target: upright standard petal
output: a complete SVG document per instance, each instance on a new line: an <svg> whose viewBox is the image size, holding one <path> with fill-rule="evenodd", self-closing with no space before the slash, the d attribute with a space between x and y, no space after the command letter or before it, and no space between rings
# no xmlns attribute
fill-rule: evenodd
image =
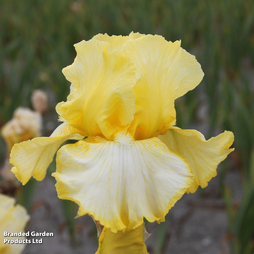
<svg viewBox="0 0 254 254"><path fill-rule="evenodd" d="M19 254L24 249L25 245L24 243L23 245L23 240L25 240L25 237L14 237L6 236L5 237L4 232L13 233L19 233L24 230L26 224L29 219L29 217L25 209L19 205L14 206L15 202L15 200L14 199L1 194L0 195L0 253L3 254ZM8 241L15 240L17 239L21 242L15 244Z"/></svg>
<svg viewBox="0 0 254 254"><path fill-rule="evenodd" d="M235 149L230 148L234 140L233 132L227 131L219 135L208 140L205 140L204 136L199 132L195 130L184 130L177 128L168 130L166 135L159 136L160 140L162 140L168 147L170 149L176 152L185 158L191 167L193 171L194 176L194 180L191 186L187 190L188 194L189 192L194 193L200 185L203 188L207 186L211 178L217 175L217 171L216 171L218 164L226 158L228 154L232 152Z"/></svg>
<svg viewBox="0 0 254 254"><path fill-rule="evenodd" d="M127 40L140 38L144 36L146 36L145 35L138 33L134 33L132 32L128 35L130 36L115 36L117 35L110 36L107 34L98 34L92 38L101 41L107 42L109 43L108 52L118 51L122 51L123 49L123 45Z"/></svg>
<svg viewBox="0 0 254 254"><path fill-rule="evenodd" d="M141 225L135 229L122 231L117 231L119 232L114 233L109 229L104 227L104 228L101 235L99 239L99 248L96 254L148 254L146 246L144 242L143 235L143 225Z"/></svg>
<svg viewBox="0 0 254 254"><path fill-rule="evenodd" d="M163 37L155 35L156 36L148 35L137 39L126 41L123 47L123 52L129 56L135 64L141 77L137 84L134 88L134 92L136 100L136 111L134 120L129 130L130 133L134 135L135 139L142 139L149 138L163 134L175 123L175 117L174 100L197 86L202 79L203 75L200 65L193 56L180 47L180 41L172 42L166 41Z"/></svg>
<svg viewBox="0 0 254 254"><path fill-rule="evenodd" d="M134 229L143 223L143 216L150 222L156 221L160 222L164 220L166 213L185 192L192 182L192 173L187 163L180 157L168 149L158 138L154 138L146 140L136 141L132 140L129 136L120 135L116 141L111 141L98 137L91 137L85 140L80 141L75 144L66 145L59 150L57 157L57 171L52 175L57 179L56 187L59 198L72 200L79 204L79 208L78 215L90 214L103 225L114 232L125 229Z"/></svg>
<svg viewBox="0 0 254 254"><path fill-rule="evenodd" d="M126 40L128 40L129 37L127 36L115 36L117 35L110 36L107 34L98 34L92 38L97 40L109 43L108 52L119 51L121 51Z"/></svg>
<svg viewBox="0 0 254 254"><path fill-rule="evenodd" d="M10 155L10 161L14 166L12 169L12 171L20 182L24 185L27 183L32 176L39 181L44 180L48 166L52 162L54 155L62 143L69 139L74 139L78 140L84 138L79 134L81 130L78 130L72 126L66 123L62 123L52 134L51 137L40 137L14 145Z"/></svg>
<svg viewBox="0 0 254 254"><path fill-rule="evenodd" d="M123 56L120 52L116 51L108 53L109 43L93 39L89 41L83 41L75 45L77 56L73 64L63 69L63 72L67 79L72 83L71 88L71 93L68 98L67 102L62 102L57 105L57 111L61 117L73 125L82 129L90 136L103 136L109 139L114 139L114 134L127 128L133 119L135 110L135 98L132 90L138 79L138 75L134 65L127 56Z"/></svg>

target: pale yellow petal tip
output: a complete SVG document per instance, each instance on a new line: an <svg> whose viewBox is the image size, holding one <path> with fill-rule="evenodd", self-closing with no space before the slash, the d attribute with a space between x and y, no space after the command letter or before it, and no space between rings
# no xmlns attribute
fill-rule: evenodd
<svg viewBox="0 0 254 254"><path fill-rule="evenodd" d="M45 178L46 173L46 169L44 170L45 172L44 172L40 170L35 170L33 164L36 163L36 158L38 158L42 155L39 153L37 154L36 152L38 148L39 141L45 139L45 137L39 137L31 140L25 141L14 145L11 151L10 156L10 163L14 166L11 170L15 175L18 180L24 185L29 181L32 176L36 179L36 180L41 181Z"/></svg>
<svg viewBox="0 0 254 254"><path fill-rule="evenodd" d="M138 39L144 37L145 35L138 32L133 32L133 31L129 34L129 38L132 39Z"/></svg>
<svg viewBox="0 0 254 254"><path fill-rule="evenodd" d="M17 179L24 185L28 182L31 177L31 176L26 177L24 174L21 174L18 166L17 159L19 157L20 151L26 142L30 142L29 141L25 141L14 145L11 151L10 156L10 162L13 166L14 165L11 170L14 174Z"/></svg>
<svg viewBox="0 0 254 254"><path fill-rule="evenodd" d="M234 141L234 136L233 132L229 131L225 131L221 134L219 135L223 136L226 142L225 141L225 146L222 148L226 149L229 149L232 145ZM230 151L231 152L235 149L233 148L231 148Z"/></svg>
<svg viewBox="0 0 254 254"><path fill-rule="evenodd" d="M234 141L234 136L233 132L229 131L224 131L224 132L215 137L214 137L207 141L207 142L212 141L210 142L215 144L220 148L219 153L220 151L221 155L226 156L220 161L223 161L227 156L228 155L233 151L234 151L234 148L230 148L232 145Z"/></svg>
<svg viewBox="0 0 254 254"><path fill-rule="evenodd" d="M209 143L214 147L214 154L217 148L217 150L216 154L217 154L216 158L214 160L213 170L210 171L206 176L201 179L195 179L195 180L191 186L187 189L187 193L195 193L199 186L202 188L208 187L208 183L213 177L217 176L217 168L220 163L224 160L225 160L228 155L235 150L234 148L230 148L232 145L234 141L234 136L233 132L229 131L224 131L224 132L215 137L212 138L204 142Z"/></svg>
<svg viewBox="0 0 254 254"><path fill-rule="evenodd" d="M23 184L21 185L25 185L27 182L28 181L24 181L22 178L22 175L20 175L16 167L12 167L11 171L13 172L15 176L18 180L19 181Z"/></svg>

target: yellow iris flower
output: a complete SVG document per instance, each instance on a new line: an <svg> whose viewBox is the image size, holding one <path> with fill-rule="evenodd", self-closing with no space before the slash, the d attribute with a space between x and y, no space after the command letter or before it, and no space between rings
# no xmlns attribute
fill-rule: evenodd
<svg viewBox="0 0 254 254"><path fill-rule="evenodd" d="M24 249L25 245L25 237L21 236L16 237L4 235L7 233L18 233L23 232L26 224L29 219L29 217L26 211L22 206L18 205L14 206L15 200L7 196L0 194L0 254L19 254ZM12 243L13 240L20 241L17 243Z"/></svg>
<svg viewBox="0 0 254 254"><path fill-rule="evenodd" d="M89 214L113 233L122 230L136 229L143 224L143 217L150 222L156 221L163 222L169 210L185 192L195 192L198 186L205 187L210 179L215 176L217 166L232 151L230 147L234 138L232 133L227 131L207 141L202 134L194 130L183 130L175 127L176 117L174 101L197 86L203 78L203 72L199 64L193 56L180 47L180 41L168 42L161 36L144 35L132 32L129 36L111 36L99 34L88 41L83 41L75 45L77 55L73 64L63 69L64 76L71 82L71 90L66 102L59 103L56 108L63 123L56 129L50 137L40 137L15 145L11 153L11 163L15 166L12 170L23 185L32 177L42 181L55 153L63 142L69 139L80 140L74 144L68 144L59 149L56 160L57 168L53 176L57 179L56 187L59 198L72 200L79 205L78 216Z"/></svg>

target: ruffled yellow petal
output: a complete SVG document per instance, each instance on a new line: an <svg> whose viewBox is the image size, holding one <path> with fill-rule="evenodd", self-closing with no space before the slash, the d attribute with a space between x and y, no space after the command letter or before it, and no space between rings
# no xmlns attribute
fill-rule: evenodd
<svg viewBox="0 0 254 254"><path fill-rule="evenodd" d="M196 87L202 79L203 75L200 65L193 56L180 47L180 41L172 42L166 41L163 37L156 35L147 35L138 39L126 41L123 47L123 52L130 57L135 64L141 77L137 84L134 88L134 92L136 100L136 111L134 120L131 125L129 132L137 139L143 139L153 137L166 132L175 122L175 117L174 100L188 91Z"/></svg>
<svg viewBox="0 0 254 254"><path fill-rule="evenodd" d="M127 40L140 38L144 36L144 35L139 33L135 33L131 32L129 36L118 36L112 35L114 36L110 36L107 34L98 34L92 38L101 41L107 42L109 43L108 52L111 52L116 50L118 51L122 51L123 47L123 45Z"/></svg>
<svg viewBox="0 0 254 254"><path fill-rule="evenodd" d="M29 219L29 217L25 209L19 205L14 206L15 202L15 200L14 199L1 194L0 195L0 253L3 254L19 254L24 249L25 245L26 244L18 244L4 243L4 239L11 240L15 240L18 238L19 240L23 240L26 238L22 237L12 237L4 236L4 231L11 233L16 233L23 232L24 228L26 224Z"/></svg>
<svg viewBox="0 0 254 254"><path fill-rule="evenodd" d="M199 185L203 188L206 187L211 178L217 175L217 171L216 171L218 164L226 158L228 154L235 150L230 148L234 140L233 132L227 131L219 135L208 140L205 140L204 136L199 132L195 130L184 130L177 128L168 130L166 135L159 136L160 140L162 140L168 147L170 149L178 153L185 158L191 167L193 171L194 176L194 180L191 186L187 189L187 193L188 192L194 193L197 189Z"/></svg>
<svg viewBox="0 0 254 254"><path fill-rule="evenodd" d="M27 183L32 176L39 181L43 180L46 174L47 169L49 165L52 161L55 153L60 146L63 142L69 139L81 139L84 137L77 133L80 131L68 124L64 123L59 126L50 137L40 137L14 145L10 155L10 161L14 166L12 169L12 171L20 182L24 185Z"/></svg>
<svg viewBox="0 0 254 254"><path fill-rule="evenodd" d="M112 35L114 36L110 36L107 34L99 34L95 36L92 38L100 41L107 42L109 43L108 52L112 52L116 50L119 51L121 51L124 43L125 43L126 40L128 40L128 36L118 36Z"/></svg>
<svg viewBox="0 0 254 254"><path fill-rule="evenodd" d="M85 131L90 136L104 136L109 139L113 139L116 132L126 129L133 119L135 110L135 98L132 90L137 81L138 77L135 67L128 57L123 56L121 52L115 51L108 54L109 43L93 39L89 41L83 41L75 45L77 56L73 64L63 69L63 72L67 79L72 83L71 88L71 93L68 98L67 102L62 102L57 105L57 111L63 119Z"/></svg>
<svg viewBox="0 0 254 254"><path fill-rule="evenodd" d="M115 233L114 233L109 229L104 227L103 231L99 239L99 248L96 254L148 254L143 238L143 225L140 225L140 226L133 230L119 231Z"/></svg>
<svg viewBox="0 0 254 254"><path fill-rule="evenodd" d="M134 141L128 135L124 136L119 136L116 141L109 141L100 137L90 138L80 141L75 144L70 144L63 147L59 150L57 157L57 171L52 175L57 179L56 187L59 198L72 200L79 204L79 208L78 215L90 214L103 225L115 232L126 228L133 229L137 227L143 223L143 216L150 222L156 221L160 222L164 220L166 213L185 192L192 182L192 173L187 163L180 157L168 149L158 138L154 138L146 140Z"/></svg>

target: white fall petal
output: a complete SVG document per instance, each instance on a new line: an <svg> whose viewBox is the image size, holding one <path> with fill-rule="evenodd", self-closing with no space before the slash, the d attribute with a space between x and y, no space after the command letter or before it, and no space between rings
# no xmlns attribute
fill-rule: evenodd
<svg viewBox="0 0 254 254"><path fill-rule="evenodd" d="M59 198L72 200L79 204L79 208L78 215L90 214L103 225L115 232L119 230L136 228L143 223L143 216L150 222L156 221L160 222L164 220L168 211L185 192L187 188L191 185L193 179L192 172L185 160L170 150L157 138L137 141L129 139L124 136L115 141L109 141L100 137L91 137L73 144L66 145L59 150L57 158L57 172L52 174L57 179L56 187Z"/></svg>

